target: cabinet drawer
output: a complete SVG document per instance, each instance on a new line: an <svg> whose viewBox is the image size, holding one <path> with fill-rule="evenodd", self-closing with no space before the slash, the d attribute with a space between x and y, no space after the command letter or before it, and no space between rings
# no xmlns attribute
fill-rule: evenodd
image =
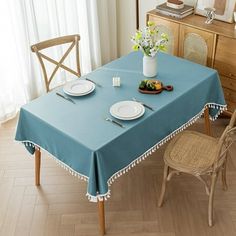
<svg viewBox="0 0 236 236"><path fill-rule="evenodd" d="M236 40L234 39L228 38L223 36L219 36L218 39L217 43L215 59L214 68L218 70L220 74L224 75L236 80Z"/></svg>
<svg viewBox="0 0 236 236"><path fill-rule="evenodd" d="M223 88L225 99L236 103L236 91L234 91L230 89L223 87Z"/></svg>
<svg viewBox="0 0 236 236"><path fill-rule="evenodd" d="M223 87L224 94L227 105L227 109L229 112L233 112L236 108L236 91L230 90L232 89L225 88Z"/></svg>
<svg viewBox="0 0 236 236"><path fill-rule="evenodd" d="M227 110L228 112L232 112L233 113L236 108L236 102L227 101Z"/></svg>
<svg viewBox="0 0 236 236"><path fill-rule="evenodd" d="M229 89L234 90L236 94L236 80L234 79L232 79L228 77L220 75L220 78L222 86Z"/></svg>

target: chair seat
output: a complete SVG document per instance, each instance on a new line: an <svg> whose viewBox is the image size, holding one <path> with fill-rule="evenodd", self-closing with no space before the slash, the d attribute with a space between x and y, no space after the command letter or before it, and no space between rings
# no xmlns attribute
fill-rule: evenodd
<svg viewBox="0 0 236 236"><path fill-rule="evenodd" d="M175 173L182 172L191 174L198 178L205 186L206 191L209 195L208 210L208 225L213 227L213 201L216 182L220 171L222 175L223 190L227 190L226 175L226 165L228 150L236 139L235 135L236 131L236 110L235 110L228 125L219 139L197 132L191 131L186 131L181 133L174 138L167 147L164 156L164 163L165 161L162 186L160 196L158 202L158 206L161 207L163 203L166 190L167 183ZM210 183L200 175L210 174Z"/></svg>
<svg viewBox="0 0 236 236"><path fill-rule="evenodd" d="M192 131L184 131L178 135L171 141L166 150L164 156L164 160L166 164L172 168L181 172L185 172L193 174L202 174L207 171L210 170L215 160L218 149L218 141L217 139L201 133Z"/></svg>

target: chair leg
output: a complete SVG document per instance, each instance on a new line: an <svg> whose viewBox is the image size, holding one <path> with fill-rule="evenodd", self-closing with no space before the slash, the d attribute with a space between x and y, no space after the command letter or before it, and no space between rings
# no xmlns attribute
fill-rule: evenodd
<svg viewBox="0 0 236 236"><path fill-rule="evenodd" d="M165 192L166 190L167 178L169 170L169 166L165 164L164 169L163 180L162 185L161 192L158 202L158 207L161 207L163 203Z"/></svg>
<svg viewBox="0 0 236 236"><path fill-rule="evenodd" d="M213 172L212 175L211 186L209 199L208 208L208 223L210 227L213 226L213 202L214 196L215 186L218 174L219 173Z"/></svg>
<svg viewBox="0 0 236 236"><path fill-rule="evenodd" d="M40 175L41 159L41 152L39 148L35 150L35 185L38 186L40 185Z"/></svg>
<svg viewBox="0 0 236 236"><path fill-rule="evenodd" d="M228 188L226 178L226 164L227 162L226 159L222 167L222 179L223 189L225 192Z"/></svg>

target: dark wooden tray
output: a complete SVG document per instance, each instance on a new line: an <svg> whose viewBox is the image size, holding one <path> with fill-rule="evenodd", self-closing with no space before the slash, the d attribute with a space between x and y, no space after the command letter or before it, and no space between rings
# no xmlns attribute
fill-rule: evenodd
<svg viewBox="0 0 236 236"><path fill-rule="evenodd" d="M140 94L141 93L148 94L158 94L162 92L163 91L162 87L160 90L156 90L152 91L139 89Z"/></svg>
<svg viewBox="0 0 236 236"><path fill-rule="evenodd" d="M158 94L162 92L164 90L169 91L173 91L173 86L171 85L166 85L168 86L163 86L161 89L152 91L139 89L138 88L139 92L146 94Z"/></svg>

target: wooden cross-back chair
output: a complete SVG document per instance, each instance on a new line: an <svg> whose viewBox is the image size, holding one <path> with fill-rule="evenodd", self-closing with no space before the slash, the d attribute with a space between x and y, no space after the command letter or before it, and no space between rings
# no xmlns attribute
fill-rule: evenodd
<svg viewBox="0 0 236 236"><path fill-rule="evenodd" d="M80 77L80 71L79 50L79 45L80 35L76 34L77 35L71 35L59 37L41 42L38 43L31 46L32 53L33 52L35 52L39 60L43 73L45 84L47 93L50 89L50 84L55 76L59 68L61 68L71 73L76 76ZM64 44L68 44L70 43L69 47L59 61L57 61L42 53L41 50L56 46L62 45ZM75 46L76 54L76 66L77 71L76 71L62 64ZM45 64L43 59L44 59L55 65L55 68L51 74L51 75L48 74L46 68Z"/></svg>
<svg viewBox="0 0 236 236"><path fill-rule="evenodd" d="M236 115L236 110L235 110L228 125L219 139L194 131L185 131L176 136L169 144L164 154L164 162L165 162L163 179L161 192L157 206L161 207L163 203L167 182L176 174L185 173L190 174L196 177L204 184L207 195L209 195L208 210L208 222L209 226L213 226L213 201L216 182L220 171L222 175L223 190L227 190L226 175L226 164L230 146L236 141L236 129L235 125ZM207 180L204 176L210 176L210 186L207 181Z"/></svg>

